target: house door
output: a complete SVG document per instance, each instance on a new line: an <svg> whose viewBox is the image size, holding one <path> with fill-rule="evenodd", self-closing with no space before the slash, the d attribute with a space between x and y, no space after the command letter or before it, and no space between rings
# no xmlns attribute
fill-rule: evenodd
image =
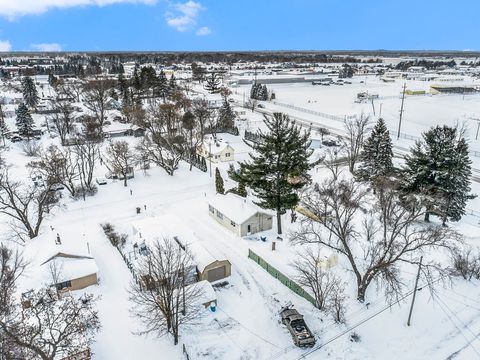
<svg viewBox="0 0 480 360"><path fill-rule="evenodd" d="M225 266L223 266L221 267L209 270L208 272L207 279L209 282L213 282L224 278L226 277L226 270Z"/></svg>
<svg viewBox="0 0 480 360"><path fill-rule="evenodd" d="M249 223L247 226L247 233L251 233L251 226Z"/></svg>

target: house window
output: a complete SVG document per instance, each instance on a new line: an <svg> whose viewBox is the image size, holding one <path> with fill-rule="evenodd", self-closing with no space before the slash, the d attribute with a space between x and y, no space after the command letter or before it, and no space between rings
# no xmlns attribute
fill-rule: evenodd
<svg viewBox="0 0 480 360"><path fill-rule="evenodd" d="M226 158L227 157L230 157L231 154L229 153L225 153Z"/></svg>
<svg viewBox="0 0 480 360"><path fill-rule="evenodd" d="M216 155L214 157L215 159L219 159L217 158L220 156Z"/></svg>
<svg viewBox="0 0 480 360"><path fill-rule="evenodd" d="M247 226L247 233L250 233L251 231L251 226L249 223Z"/></svg>
<svg viewBox="0 0 480 360"><path fill-rule="evenodd" d="M59 291L65 288L70 288L71 286L71 281L64 281L66 282L59 283L55 285L57 290Z"/></svg>
<svg viewBox="0 0 480 360"><path fill-rule="evenodd" d="M223 219L223 214L217 210L216 215L217 213L217 217L220 219Z"/></svg>
<svg viewBox="0 0 480 360"><path fill-rule="evenodd" d="M214 210L213 206L209 205L209 211L212 213L214 213Z"/></svg>
<svg viewBox="0 0 480 360"><path fill-rule="evenodd" d="M231 226L235 227L236 225L234 221L231 221Z"/></svg>

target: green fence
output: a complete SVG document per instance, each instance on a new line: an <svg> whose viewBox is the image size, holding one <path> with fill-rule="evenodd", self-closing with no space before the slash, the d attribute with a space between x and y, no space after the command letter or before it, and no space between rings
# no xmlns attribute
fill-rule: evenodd
<svg viewBox="0 0 480 360"><path fill-rule="evenodd" d="M297 283L290 279L255 253L250 249L249 250L248 257L254 261L262 267L272 276L277 279L283 284L298 295L304 298L315 306L315 299L308 293L299 285Z"/></svg>

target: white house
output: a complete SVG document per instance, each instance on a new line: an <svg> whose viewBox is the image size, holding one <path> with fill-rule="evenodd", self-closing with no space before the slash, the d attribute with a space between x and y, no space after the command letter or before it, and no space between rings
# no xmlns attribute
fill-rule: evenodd
<svg viewBox="0 0 480 360"><path fill-rule="evenodd" d="M246 199L231 193L224 195L218 195L208 200L209 215L216 221L239 236L244 236L272 229L272 215Z"/></svg>
<svg viewBox="0 0 480 360"><path fill-rule="evenodd" d="M234 148L227 142L217 138L216 141L212 136L208 136L199 147L197 151L199 155L204 156L207 160L211 159L211 161L215 163L224 162L234 161Z"/></svg>

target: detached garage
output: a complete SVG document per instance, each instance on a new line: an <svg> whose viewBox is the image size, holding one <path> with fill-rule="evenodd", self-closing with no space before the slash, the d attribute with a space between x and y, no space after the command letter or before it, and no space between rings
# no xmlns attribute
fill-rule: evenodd
<svg viewBox="0 0 480 360"><path fill-rule="evenodd" d="M157 238L168 238L178 243L182 249L187 249L192 257L192 262L196 267L198 281L205 281L213 282L224 279L231 276L231 263L207 242L198 237L183 223L181 219L174 215L169 214L167 215L145 219L132 223L133 230L133 234L139 243L145 242L147 246Z"/></svg>
<svg viewBox="0 0 480 360"><path fill-rule="evenodd" d="M188 237L185 233L181 236L175 236L174 239L182 246L188 248L192 255L194 264L196 264L198 281L206 280L210 282L221 280L231 275L231 264L228 260L221 257L215 256L213 252L204 246L198 238L193 234Z"/></svg>

